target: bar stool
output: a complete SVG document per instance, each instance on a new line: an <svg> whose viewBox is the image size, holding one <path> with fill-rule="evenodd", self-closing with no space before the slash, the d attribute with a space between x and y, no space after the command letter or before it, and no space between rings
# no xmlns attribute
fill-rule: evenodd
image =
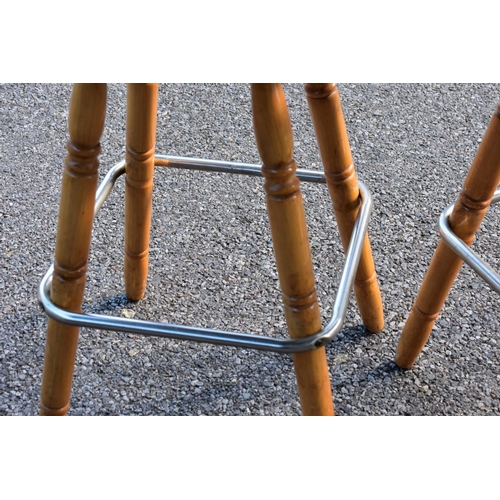
<svg viewBox="0 0 500 500"><path fill-rule="evenodd" d="M81 326L292 354L303 415L333 415L334 411L325 348L342 327L353 285L362 318L368 331L377 332L383 328L383 309L367 232L371 203L370 193L362 183L358 183L354 169L337 88L332 84L307 84L305 89L325 172L298 169L294 160L292 130L283 90L280 84L251 84L251 95L255 137L263 165L256 165L155 155L155 144L158 85L154 84L129 84L127 90L126 158L111 169L97 190L98 158L105 116L107 88L105 84L74 84L69 113L69 138L63 178L54 264L47 272L39 287L39 301L49 317L46 345L40 411L41 415L65 415L68 410L79 331ZM125 252L124 273L126 294L131 301L141 300L145 291L148 268L153 172L155 166L264 176L266 200L287 326L291 339L280 339L256 335L81 313L93 218L104 202L118 177L126 173L125 202ZM332 199L346 258L330 322L322 329L317 299L300 184L300 180L311 182L326 182Z"/></svg>
<svg viewBox="0 0 500 500"><path fill-rule="evenodd" d="M462 264L463 259L468 264L500 294L500 277L474 252L469 248L491 203L500 202L500 190L496 191L500 181L500 105L491 119L456 203L443 211L439 223L439 228L442 239L435 252L412 309L401 334L397 348L395 361L398 366L407 369L412 367L426 343Z"/></svg>

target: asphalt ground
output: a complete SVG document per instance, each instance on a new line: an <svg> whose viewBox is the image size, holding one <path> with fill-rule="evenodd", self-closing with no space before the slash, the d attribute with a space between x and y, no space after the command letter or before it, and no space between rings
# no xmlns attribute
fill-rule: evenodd
<svg viewBox="0 0 500 500"><path fill-rule="evenodd" d="M393 362L398 338L438 242L437 221L442 210L456 199L487 125L500 100L500 84L338 84L357 173L373 194L374 206L369 228L371 243L384 303L386 326L379 334L365 333L353 296L342 331L326 349L337 415L500 415L500 350L498 297L470 268L463 266L419 360L410 371L402 371ZM130 304L123 294L123 178L119 181L95 221L84 307L85 311L285 337L286 333L261 179L161 169L155 172L149 279L145 300ZM61 180L67 136L67 110L72 86L66 84L1 84L0 89L0 196L0 415L37 415L38 410L47 320L37 302L37 286L53 259ZM81 329L69 415L300 415L300 408L291 356L96 330ZM160 85L157 153L253 163L260 163L253 136L249 87L241 84ZM326 186L302 184L323 325L328 320L343 264L343 254ZM321 165L302 84L286 84L285 89L294 131L295 158L299 167L320 170ZM101 175L124 157L126 85L109 85L107 122L102 142ZM494 268L499 268L499 208L490 209L473 246Z"/></svg>

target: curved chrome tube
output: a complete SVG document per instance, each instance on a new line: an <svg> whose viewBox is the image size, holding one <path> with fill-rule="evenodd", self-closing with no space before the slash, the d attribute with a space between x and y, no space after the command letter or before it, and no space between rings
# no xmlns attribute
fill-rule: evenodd
<svg viewBox="0 0 500 500"><path fill-rule="evenodd" d="M226 331L171 324L92 314L76 313L64 310L54 304L49 297L53 270L51 266L40 283L38 291L38 300L48 316L58 322L75 326L94 328L151 336L164 337L238 347L263 350L281 353L294 353L313 350L326 345L340 332L346 315L349 300L361 254L372 208L372 197L364 184L359 182L362 203L355 223L346 255L345 263L334 304L330 321L321 331L313 335L299 339L279 339L260 335ZM158 154L155 158L155 165L191 169L261 176L261 166L257 165L164 156ZM120 162L110 170L97 191L94 212L95 216L109 194L118 177L125 172L125 162ZM298 169L296 174L302 181L325 183L325 178L323 172Z"/></svg>
<svg viewBox="0 0 500 500"><path fill-rule="evenodd" d="M261 169L261 165L212 160L171 156L161 155L155 155L155 166L165 166L173 168L203 171L208 172L213 172L239 174L262 177ZM300 180L308 182L325 183L326 181L323 171L315 171L297 168L295 174Z"/></svg>
<svg viewBox="0 0 500 500"><path fill-rule="evenodd" d="M100 185L97 190L96 194L96 198L94 208L94 219L105 201L109 195L116 181L119 177L125 173L126 169L126 161L121 161L112 168L108 172Z"/></svg>
<svg viewBox="0 0 500 500"><path fill-rule="evenodd" d="M469 247L459 238L452 231L449 224L449 218L453 210L454 205L449 205L442 213L439 219L439 232L443 240L450 249L463 260L481 277L498 293L500 293L500 276ZM492 199L492 204L500 201L500 190L497 190Z"/></svg>

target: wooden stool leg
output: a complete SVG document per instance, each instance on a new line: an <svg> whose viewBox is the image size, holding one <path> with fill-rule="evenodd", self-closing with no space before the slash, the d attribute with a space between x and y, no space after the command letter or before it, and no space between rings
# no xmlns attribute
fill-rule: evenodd
<svg viewBox="0 0 500 500"><path fill-rule="evenodd" d="M296 164L293 158L293 137L288 111L281 84L252 84L253 119L257 145L263 162L262 170L265 177L266 199L280 284L282 289L286 321L290 336L295 339L316 333L321 330L321 321L317 299L304 210L298 179L295 174ZM321 348L317 350L293 355L300 399L304 415L333 415L333 404L325 348Z"/></svg>
<svg viewBox="0 0 500 500"><path fill-rule="evenodd" d="M83 298L91 236L95 197L98 178L98 155L100 151L100 139L104 125L106 106L106 84L76 84L73 89L69 113L69 139L63 177L51 294L52 302L69 311L80 312ZM68 411L78 338L79 328L61 324L49 319L45 354L40 411L41 415L64 415Z"/></svg>
<svg viewBox="0 0 500 500"><path fill-rule="evenodd" d="M158 84L129 84L127 90L127 130L125 208L125 250L124 277L126 294L130 300L136 301L141 299L145 292L148 270L148 258L150 234L150 225L152 206L152 196L156 129Z"/></svg>
<svg viewBox="0 0 500 500"><path fill-rule="evenodd" d="M330 83L325 84L306 84L305 89L323 163L329 191L337 220L344 251L347 250L360 205L359 190L337 87ZM383 329L384 321L382 300L376 274L368 234L365 241L356 276L354 288L360 313L366 328L371 332L377 332Z"/></svg>
<svg viewBox="0 0 500 500"><path fill-rule="evenodd" d="M429 337L433 326L463 262L444 242L440 241L423 282L413 308L403 329L396 352L395 363L402 368L410 368L416 360ZM492 197L500 182L500 106L493 116L478 151L450 217L450 227L457 236L470 246L491 202Z"/></svg>

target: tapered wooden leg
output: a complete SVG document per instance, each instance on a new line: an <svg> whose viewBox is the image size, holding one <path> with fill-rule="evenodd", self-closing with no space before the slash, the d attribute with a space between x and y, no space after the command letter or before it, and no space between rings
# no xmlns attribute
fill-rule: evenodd
<svg viewBox="0 0 500 500"><path fill-rule="evenodd" d="M148 256L149 250L154 162L156 131L158 84L129 84L127 90L127 131L126 164L125 217L125 250L124 277L126 294L130 300L136 301L141 299L145 292L148 270Z"/></svg>
<svg viewBox="0 0 500 500"><path fill-rule="evenodd" d="M423 282L412 310L402 332L396 352L395 363L402 368L409 368L414 364L430 335L433 326L463 262L444 242L440 241ZM492 118L464 184L464 187L457 200L450 218L450 226L453 232L468 245L472 243L474 236L482 221L491 202L492 197L500 182L500 106Z"/></svg>
<svg viewBox="0 0 500 500"><path fill-rule="evenodd" d="M360 205L360 192L354 167L338 91L336 85L330 83L322 84L310 84L305 86L309 106L324 167L325 174L336 217L343 246L345 252L347 250ZM360 313L366 328L371 332L378 332L384 327L384 321L382 300L376 274L369 239L367 234L364 244L354 284L354 289Z"/></svg>
<svg viewBox="0 0 500 500"><path fill-rule="evenodd" d="M76 84L73 89L69 113L69 139L63 177L51 294L52 302L69 311L80 312L84 291L94 209L94 203L98 178L98 155L100 151L100 139L104 126L106 102L106 84ZM45 354L40 411L41 415L64 415L68 411L79 329L61 324L49 319Z"/></svg>
<svg viewBox="0 0 500 500"><path fill-rule="evenodd" d="M263 162L262 170L265 177L266 200L279 278L283 296L286 321L290 336L295 339L316 333L321 330L321 321L317 299L304 210L298 179L295 174L296 164L293 158L293 138L288 111L281 84L252 84L253 121L258 149ZM303 415L333 415L333 404L325 349L321 348L314 351L293 355L294 363Z"/></svg>

